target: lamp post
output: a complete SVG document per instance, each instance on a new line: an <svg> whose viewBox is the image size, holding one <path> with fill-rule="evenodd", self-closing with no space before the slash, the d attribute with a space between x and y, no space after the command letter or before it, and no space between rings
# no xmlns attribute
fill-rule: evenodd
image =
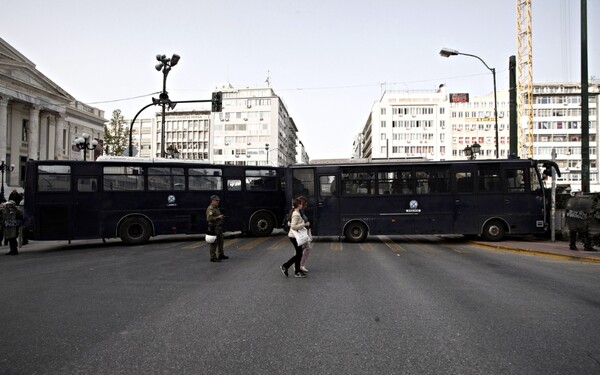
<svg viewBox="0 0 600 375"><path fill-rule="evenodd" d="M269 163L269 143L267 143L265 144L266 156L266 165L270 164Z"/></svg>
<svg viewBox="0 0 600 375"><path fill-rule="evenodd" d="M160 62L154 67L158 71L162 70L163 76L163 87L162 91L159 96L159 99L152 98L153 104L161 104L162 108L161 138L161 157L165 157L165 114L167 104L171 110L175 108L175 103L171 103L169 99L168 93L166 90L166 82L168 74L172 67L176 66L181 57L177 54L173 54L171 58L167 58L166 55L160 55L160 54L155 57Z"/></svg>
<svg viewBox="0 0 600 375"><path fill-rule="evenodd" d="M89 143L90 135L86 133L82 133L82 136L80 137L75 138L74 142L75 144L79 149L79 150L83 150L84 161L88 160L87 159L87 151L96 149L98 142L95 138L90 142Z"/></svg>
<svg viewBox="0 0 600 375"><path fill-rule="evenodd" d="M498 123L497 100L496 77L496 73L495 68L490 68L485 62L485 61L478 56L472 54L462 53L456 50L451 49L447 48L443 48L440 52L440 55L444 57L448 57L457 55L461 55L473 57L481 61L487 69L491 71L493 76L494 103L495 132L495 142L496 158L499 158L499 146Z"/></svg>
<svg viewBox="0 0 600 375"><path fill-rule="evenodd" d="M168 156L171 158L178 158L180 153L178 149L174 146L171 143L167 149L166 151Z"/></svg>
<svg viewBox="0 0 600 375"><path fill-rule="evenodd" d="M1 177L0 192L0 202L6 202L6 200L4 194L4 176L5 172L12 172L15 168L14 164L11 164L10 167L6 164L4 160L2 160L0 164L0 171L2 178Z"/></svg>
<svg viewBox="0 0 600 375"><path fill-rule="evenodd" d="M274 148L270 149L269 146L268 142L266 145L265 143L266 157L266 164L269 165L269 153L273 151L278 151L281 149L279 148ZM276 165L277 167L278 161L278 157L277 160Z"/></svg>
<svg viewBox="0 0 600 375"><path fill-rule="evenodd" d="M466 147L463 151L466 157L470 160L474 160L480 152L481 150L481 145L476 142L474 144Z"/></svg>

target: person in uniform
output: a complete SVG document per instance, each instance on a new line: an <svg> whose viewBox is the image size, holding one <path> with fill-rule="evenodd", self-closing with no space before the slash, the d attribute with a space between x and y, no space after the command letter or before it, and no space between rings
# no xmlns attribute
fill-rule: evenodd
<svg viewBox="0 0 600 375"><path fill-rule="evenodd" d="M582 197L581 191L575 191L572 197L568 199L566 210L566 223L568 227L570 237L569 248L574 251L578 250L576 246L577 236L579 233L579 238L584 244L584 251L597 251L592 247L588 232L588 222L589 216L592 211L592 203L590 199Z"/></svg>
<svg viewBox="0 0 600 375"><path fill-rule="evenodd" d="M23 217L22 213L18 210L14 201L10 200L5 203L0 216L1 219L0 224L2 228L4 239L8 241L10 247L10 251L5 255L18 255L17 236L18 238L18 229L21 224Z"/></svg>
<svg viewBox="0 0 600 375"><path fill-rule="evenodd" d="M211 197L211 203L206 210L206 218L208 225L208 229L209 233L213 233L217 238L214 242L210 244L210 262L219 262L222 260L230 258L225 255L223 250L224 242L222 229L222 225L224 216L219 209L220 199L216 194Z"/></svg>

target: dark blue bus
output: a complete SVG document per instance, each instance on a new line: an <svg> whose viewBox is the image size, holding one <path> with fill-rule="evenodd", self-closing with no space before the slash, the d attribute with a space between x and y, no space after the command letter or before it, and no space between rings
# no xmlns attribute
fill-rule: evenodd
<svg viewBox="0 0 600 375"><path fill-rule="evenodd" d="M29 161L26 168L25 189L25 217L24 230L30 240L66 240L120 238L128 244L143 244L152 236L174 234L201 234L207 230L205 212L210 202L210 196L215 194L221 197L221 209L226 218L223 231L239 231L256 236L266 236L280 226L285 208L285 169L277 167L221 165L171 159L134 158L126 157L102 157L93 162L71 161Z"/></svg>
<svg viewBox="0 0 600 375"><path fill-rule="evenodd" d="M508 234L541 234L547 231L546 202L543 178L549 167L559 169L554 162L517 159L496 160L387 162L371 163L345 163L291 166L287 173L288 199L302 195L308 197L309 204L307 212L314 236L338 236L352 242L361 242L369 235L450 234L477 235L488 241L500 241ZM541 167L546 168L543 174L539 171Z"/></svg>

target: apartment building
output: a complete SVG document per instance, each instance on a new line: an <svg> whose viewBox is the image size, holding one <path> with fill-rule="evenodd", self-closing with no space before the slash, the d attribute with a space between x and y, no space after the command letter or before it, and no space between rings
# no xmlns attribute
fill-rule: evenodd
<svg viewBox="0 0 600 375"><path fill-rule="evenodd" d="M388 159L406 159L419 158L433 160L444 160L450 158L452 154L450 133L448 127L448 112L449 108L447 94L444 86L440 86L438 90L410 91L386 91L378 102L374 104L361 134L362 145L354 144L354 153L361 152L359 157L375 160Z"/></svg>
<svg viewBox="0 0 600 375"><path fill-rule="evenodd" d="M582 114L581 101L581 87L580 83L557 82L555 83L546 83L534 84L533 101L534 99L533 122L534 134L533 153L535 159L552 159L552 150L556 155L556 161L561 170L561 177L557 177L557 184L561 187L569 187L573 189L581 189L581 181L582 160L581 151L581 118ZM600 192L599 163L598 149L600 145L598 124L598 110L600 106L600 82L592 81L589 85L589 145L590 167L590 192Z"/></svg>
<svg viewBox="0 0 600 375"><path fill-rule="evenodd" d="M177 150L177 155L171 155L168 151L166 156L192 160L200 160L217 164L244 165L265 165L284 166L308 160L308 156L297 136L297 128L284 103L274 92L272 88L244 88L238 89L228 84L214 89L223 93L223 108L221 112L215 113L208 111L191 110L183 111L167 111L165 115L165 150ZM161 150L162 114L158 111L152 119L137 119L133 127L134 144L139 150L138 157L160 157Z"/></svg>
<svg viewBox="0 0 600 375"><path fill-rule="evenodd" d="M165 137L165 149L168 157L176 157L182 159L205 161L209 162L210 136L210 127L212 115L211 111L199 111L189 110L187 111L169 111L165 113L165 123L164 127ZM133 133L134 144L138 150L138 157L161 157L162 112L157 112L154 118L142 119L137 119L132 129Z"/></svg>
<svg viewBox="0 0 600 375"><path fill-rule="evenodd" d="M216 90L223 92L223 109L221 113L214 114L211 138L211 161L215 163L243 165L266 165L284 166L296 163L297 151L297 127L280 97L275 94L272 88L235 88L230 85L224 85Z"/></svg>
<svg viewBox="0 0 600 375"><path fill-rule="evenodd" d="M465 93L449 93L446 87L440 86L437 90L423 91L386 91L374 105L362 130L355 139L353 146L353 157L375 160L394 159L459 160L465 158L464 148L478 142L482 150L477 158L490 159L496 157L496 120L494 114L494 94L475 97ZM533 154L534 159L552 159L552 150L556 151L556 160L563 174L557 180L559 187L575 189L581 188L581 86L577 83L541 83L534 85L533 125L534 129ZM589 90L590 191L600 191L598 148L598 109L600 105L600 82L591 82ZM509 99L507 90L501 90L497 92L498 128L498 151L500 159L509 157L510 141ZM526 158L526 119L521 119L520 132L522 149L517 152Z"/></svg>

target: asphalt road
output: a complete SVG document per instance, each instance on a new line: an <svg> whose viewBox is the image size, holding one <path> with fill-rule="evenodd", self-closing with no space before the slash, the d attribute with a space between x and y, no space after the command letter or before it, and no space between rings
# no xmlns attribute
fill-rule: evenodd
<svg viewBox="0 0 600 375"><path fill-rule="evenodd" d="M284 278L278 267L292 255L292 245L283 235L266 238L227 238L226 253L232 258L221 263L210 263L207 246L200 238L154 240L146 246L128 247L116 242L51 246L0 259L0 374L372 374L581 374L600 373L600 264L573 261L499 251L473 245L461 239L442 239L432 236L376 238L360 245L324 239L316 242L307 265L310 272L307 279Z"/></svg>

